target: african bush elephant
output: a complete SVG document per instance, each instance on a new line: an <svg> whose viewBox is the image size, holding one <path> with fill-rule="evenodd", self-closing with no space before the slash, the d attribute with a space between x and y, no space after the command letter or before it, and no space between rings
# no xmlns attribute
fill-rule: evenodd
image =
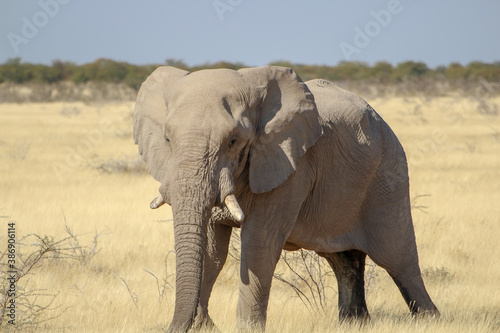
<svg viewBox="0 0 500 333"><path fill-rule="evenodd" d="M364 266L366 254L389 273L399 288L412 313L439 313L425 289L420 270L410 208L408 171L404 150L390 128L363 99L324 80L302 81L292 69L272 66L234 70L225 69L203 70L192 73L165 65L155 70L143 84L138 94L134 117L134 139L154 178L161 183L158 195L150 205L155 209L166 201L173 210L176 259L176 294L174 315L168 331L184 331L202 324L213 325L207 310L212 287L227 257L229 239L233 227L241 227L241 259L237 321L240 330L265 328L267 305L274 270L282 250L306 249L315 251L329 262L338 280L340 318L367 318L368 314L364 292Z"/></svg>

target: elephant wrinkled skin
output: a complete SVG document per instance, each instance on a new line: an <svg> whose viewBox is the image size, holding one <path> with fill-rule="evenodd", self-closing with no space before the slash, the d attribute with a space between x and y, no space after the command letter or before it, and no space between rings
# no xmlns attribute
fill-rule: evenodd
<svg viewBox="0 0 500 333"><path fill-rule="evenodd" d="M368 318L364 292L364 264L366 255L389 273L399 288L412 314L427 313L439 315L425 288L420 271L410 208L408 171L404 150L390 128L363 99L324 80L302 81L291 69L273 66L235 70L226 69L206 70L191 73L165 65L157 69L143 84L138 95L134 117L134 139L154 178L160 182L159 193L150 206L155 209L165 202L172 206L176 252L176 296L174 316L168 331L176 332L213 324L208 314L208 302L213 285L226 259L232 227L241 227L241 260L237 320L239 329L264 329L269 295L274 270L282 249L295 250L302 248L315 251L329 262L338 280L340 318Z"/></svg>

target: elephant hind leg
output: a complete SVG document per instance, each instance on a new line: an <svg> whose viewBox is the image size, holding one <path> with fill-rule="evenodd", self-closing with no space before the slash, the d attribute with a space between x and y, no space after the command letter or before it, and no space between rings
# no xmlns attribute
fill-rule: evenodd
<svg viewBox="0 0 500 333"><path fill-rule="evenodd" d="M339 318L340 322L354 320L364 320L369 319L368 311L365 299L364 276L365 262L366 254L356 249L337 253L317 253L326 259L332 268L336 276L338 284L339 306Z"/></svg>
<svg viewBox="0 0 500 333"><path fill-rule="evenodd" d="M428 314L439 316L439 311L432 301L425 287L418 262L418 257L414 238L408 243L403 246L398 242L398 238L394 238L389 247L384 248L381 244L378 248L379 251L372 253L368 253L371 259L378 265L385 269L398 287L412 315ZM400 254L404 254L402 257Z"/></svg>
<svg viewBox="0 0 500 333"><path fill-rule="evenodd" d="M426 290L420 273L412 275L404 274L398 276L388 271L393 280L398 287L413 316L420 316L424 315L438 316L440 315L439 311L432 301Z"/></svg>
<svg viewBox="0 0 500 333"><path fill-rule="evenodd" d="M411 206L408 194L408 181L397 184L392 184L391 196L375 188L371 197L366 202L364 209L362 237L363 241L358 246L379 266L385 269L395 282L409 308L412 315L423 313L438 315L440 314L426 290L419 265L419 261L411 213ZM390 178L384 182L391 185Z"/></svg>

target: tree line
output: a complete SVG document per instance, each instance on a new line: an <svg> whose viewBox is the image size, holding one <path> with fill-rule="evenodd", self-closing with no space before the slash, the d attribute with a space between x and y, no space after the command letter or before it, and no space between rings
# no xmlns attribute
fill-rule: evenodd
<svg viewBox="0 0 500 333"><path fill-rule="evenodd" d="M50 84L63 81L71 81L75 83L98 82L121 83L137 89L149 74L160 65L169 65L191 71L203 69L223 68L238 69L246 66L241 63L219 62L193 66L189 66L181 60L167 59L164 64L136 65L104 58L97 59L93 62L81 65L66 61L56 60L50 65L23 63L20 58L13 58L0 65L0 83L5 82L19 83L33 82L46 83ZM458 63L451 63L447 66L442 66L432 69L422 62L408 61L399 63L395 66L388 62L380 61L371 66L363 62L352 62L344 61L335 66L296 64L286 61L274 61L270 65L284 66L293 68L304 81L315 78L321 78L333 81L363 81L392 84L408 80L416 80L424 78L431 78L443 80L476 80L480 78L492 82L500 82L500 61L494 63L472 62L464 66Z"/></svg>

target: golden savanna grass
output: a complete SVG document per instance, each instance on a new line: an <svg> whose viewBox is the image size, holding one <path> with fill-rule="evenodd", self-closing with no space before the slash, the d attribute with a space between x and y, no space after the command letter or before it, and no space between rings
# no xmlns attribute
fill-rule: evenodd
<svg viewBox="0 0 500 333"><path fill-rule="evenodd" d="M174 262L171 211L167 206L154 211L149 209L149 202L155 195L158 184L145 172L135 172L137 151L132 139L132 123L133 103L105 104L52 103L48 104L0 104L0 252L7 248L7 223L15 220L17 237L31 234L52 236L56 241L68 237L67 227L76 236L65 243L75 247L75 237L87 255L69 249L74 259L42 259L27 277L18 283L26 290L44 290L44 294L57 295L54 301L38 320L56 317L39 325L36 331L59 332L126 332L159 331L167 327L173 313L174 297ZM367 303L373 319L365 326L339 325L337 317L336 282L332 276L326 277L328 298L325 313L308 311L289 286L275 280L271 291L267 328L269 332L492 332L500 331L500 225L500 117L493 112L500 103L499 96L481 100L457 96L431 98L419 97L386 97L369 101L390 125L401 140L409 159L413 213L422 270L429 293L442 313L441 318L412 320L401 295L385 271L368 262L367 267ZM238 262L230 257L214 289L210 307L211 316L222 332L236 332L236 310L238 278ZM35 301L44 307L50 296L39 296ZM277 269L285 276L291 276L281 262ZM31 247L26 243L18 252L29 251Z"/></svg>

